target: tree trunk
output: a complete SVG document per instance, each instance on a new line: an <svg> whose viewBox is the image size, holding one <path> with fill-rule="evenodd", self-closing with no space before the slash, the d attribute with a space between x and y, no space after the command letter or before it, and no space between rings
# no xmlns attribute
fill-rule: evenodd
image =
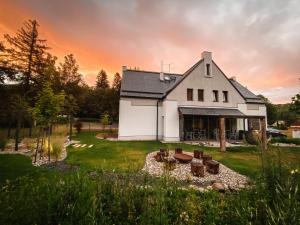
<svg viewBox="0 0 300 225"><path fill-rule="evenodd" d="M226 118L223 117L219 118L219 129L220 135L219 133L220 137L220 150L223 152L227 151L226 150L226 142L225 127L225 119Z"/></svg>
<svg viewBox="0 0 300 225"><path fill-rule="evenodd" d="M70 116L69 114L69 141L73 140L72 139L72 119L73 119L71 114Z"/></svg>
<svg viewBox="0 0 300 225"><path fill-rule="evenodd" d="M35 155L34 164L36 162L37 158L38 151L39 147L40 137L41 130L39 128L37 139L37 143Z"/></svg>
<svg viewBox="0 0 300 225"><path fill-rule="evenodd" d="M11 119L9 119L8 127L7 134L7 138L10 139L11 135Z"/></svg>
<svg viewBox="0 0 300 225"><path fill-rule="evenodd" d="M30 119L29 124L29 136L31 139L32 135L32 121Z"/></svg>
<svg viewBox="0 0 300 225"><path fill-rule="evenodd" d="M50 138L51 134L50 136L51 129L51 125L49 125L48 132L48 160L50 163Z"/></svg>
<svg viewBox="0 0 300 225"><path fill-rule="evenodd" d="M15 151L18 151L19 135L20 133L21 122L21 118L20 113L18 113L17 120L17 122L15 134Z"/></svg>
<svg viewBox="0 0 300 225"><path fill-rule="evenodd" d="M40 156L40 160L42 158L43 150L43 148L45 140L45 130L43 126L42 131L42 135L41 146L40 150L41 148Z"/></svg>

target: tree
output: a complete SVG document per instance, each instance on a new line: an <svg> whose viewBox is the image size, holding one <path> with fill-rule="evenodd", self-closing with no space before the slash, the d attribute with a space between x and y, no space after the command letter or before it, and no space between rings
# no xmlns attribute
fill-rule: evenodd
<svg viewBox="0 0 300 225"><path fill-rule="evenodd" d="M121 85L121 77L119 73L116 73L114 76L112 87L112 89L116 90L118 92L120 91Z"/></svg>
<svg viewBox="0 0 300 225"><path fill-rule="evenodd" d="M104 130L106 126L109 125L110 121L110 117L109 114L105 113L106 114L103 114L100 121L103 126L103 128Z"/></svg>
<svg viewBox="0 0 300 225"><path fill-rule="evenodd" d="M39 93L37 101L33 110L34 117L36 118L38 122L44 129L45 130L47 130L46 135L48 138L48 159L50 162L50 148L51 144L50 135L50 129L51 125L62 110L63 108L64 103L64 99L65 97L63 92L62 91L59 95L55 94L51 88L49 83L45 83L43 87L42 91ZM37 145L35 160L36 160L37 151L39 146ZM39 136L37 142L39 143ZM44 135L41 136L44 137Z"/></svg>
<svg viewBox="0 0 300 225"><path fill-rule="evenodd" d="M258 95L258 97L260 97L265 104L266 106L267 116L268 122L269 124L273 124L278 119L277 110L277 109L274 104L271 103L268 98L267 98L262 95Z"/></svg>
<svg viewBox="0 0 300 225"><path fill-rule="evenodd" d="M8 34L5 34L4 37L8 43L9 47L5 49L5 58L4 56L6 67L18 73L17 79L23 84L23 90L26 95L30 87L30 83L35 82L34 77L40 72L43 67L44 55L49 48L46 44L46 40L39 38L38 27L39 25L36 20L29 20L24 23L22 28L17 32L16 36L13 37Z"/></svg>
<svg viewBox="0 0 300 225"><path fill-rule="evenodd" d="M82 80L82 75L78 72L79 70L79 66L73 54L69 54L64 57L64 62L59 65L61 66L57 69L59 70L61 84L66 86L79 85Z"/></svg>
<svg viewBox="0 0 300 225"><path fill-rule="evenodd" d="M292 101L290 105L290 111L294 112L299 115L300 115L300 93L296 94L293 98L292 96Z"/></svg>
<svg viewBox="0 0 300 225"><path fill-rule="evenodd" d="M64 108L64 112L68 115L69 119L69 138L70 142L72 138L72 134L73 118L74 114L77 112L78 108L77 102L73 95L67 95L65 99Z"/></svg>
<svg viewBox="0 0 300 225"><path fill-rule="evenodd" d="M106 89L109 88L109 84L106 72L103 70L102 70L98 73L96 83L96 88L102 89Z"/></svg>

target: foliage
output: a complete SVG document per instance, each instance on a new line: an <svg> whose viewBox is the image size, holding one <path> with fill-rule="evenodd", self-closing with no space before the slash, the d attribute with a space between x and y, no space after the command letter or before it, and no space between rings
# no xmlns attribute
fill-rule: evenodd
<svg viewBox="0 0 300 225"><path fill-rule="evenodd" d="M56 161L57 161L60 156L62 152L63 147L65 139L65 137L63 136L53 136L52 139L52 150L51 155L53 155Z"/></svg>
<svg viewBox="0 0 300 225"><path fill-rule="evenodd" d="M50 83L46 83L43 88L43 90L39 93L37 101L33 112L35 116L39 123L43 124L47 124L53 122L58 115L62 110L62 108L64 101L64 94L62 93L58 94L60 95L55 95L49 84Z"/></svg>
<svg viewBox="0 0 300 225"><path fill-rule="evenodd" d="M81 122L78 120L77 120L74 125L74 126L76 129L77 133L80 133L82 128L82 122Z"/></svg>
<svg viewBox="0 0 300 225"><path fill-rule="evenodd" d="M296 94L293 98L292 96L292 102L290 106L290 110L293 112L298 113L296 114L300 115L300 93Z"/></svg>
<svg viewBox="0 0 300 225"><path fill-rule="evenodd" d="M101 116L100 123L104 126L106 126L110 124L110 116L107 114L105 114Z"/></svg>
<svg viewBox="0 0 300 225"><path fill-rule="evenodd" d="M121 88L121 77L119 73L116 73L114 76L112 87L112 89L113 89L119 92Z"/></svg>
<svg viewBox="0 0 300 225"><path fill-rule="evenodd" d="M269 124L273 124L277 119L278 118L277 113L277 109L275 105L270 102L268 98L267 98L262 95L258 95L258 97L260 97L262 99L266 106L268 122Z"/></svg>
<svg viewBox="0 0 300 225"><path fill-rule="evenodd" d="M106 89L109 88L109 84L106 72L103 70L102 70L98 73L96 83L96 88L102 89Z"/></svg>
<svg viewBox="0 0 300 225"><path fill-rule="evenodd" d="M300 145L300 138L293 138L279 137L276 137L272 138L270 142L273 143L284 143L291 144Z"/></svg>

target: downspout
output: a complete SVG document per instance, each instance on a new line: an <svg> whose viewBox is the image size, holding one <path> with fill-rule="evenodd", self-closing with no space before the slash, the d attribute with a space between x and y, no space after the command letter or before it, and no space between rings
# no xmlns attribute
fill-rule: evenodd
<svg viewBox="0 0 300 225"><path fill-rule="evenodd" d="M158 141L158 110L159 100L157 100L156 109L156 141Z"/></svg>

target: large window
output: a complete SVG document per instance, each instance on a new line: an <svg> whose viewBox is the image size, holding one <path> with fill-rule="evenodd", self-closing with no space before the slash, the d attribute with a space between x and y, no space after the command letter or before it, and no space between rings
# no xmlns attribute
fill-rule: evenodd
<svg viewBox="0 0 300 225"><path fill-rule="evenodd" d="M187 89L187 101L193 101L193 89Z"/></svg>
<svg viewBox="0 0 300 225"><path fill-rule="evenodd" d="M217 90L213 90L213 102L218 102L219 100L218 91Z"/></svg>
<svg viewBox="0 0 300 225"><path fill-rule="evenodd" d="M204 101L204 90L202 89L198 89L198 101Z"/></svg>
<svg viewBox="0 0 300 225"><path fill-rule="evenodd" d="M228 91L223 91L223 102L228 102Z"/></svg>

